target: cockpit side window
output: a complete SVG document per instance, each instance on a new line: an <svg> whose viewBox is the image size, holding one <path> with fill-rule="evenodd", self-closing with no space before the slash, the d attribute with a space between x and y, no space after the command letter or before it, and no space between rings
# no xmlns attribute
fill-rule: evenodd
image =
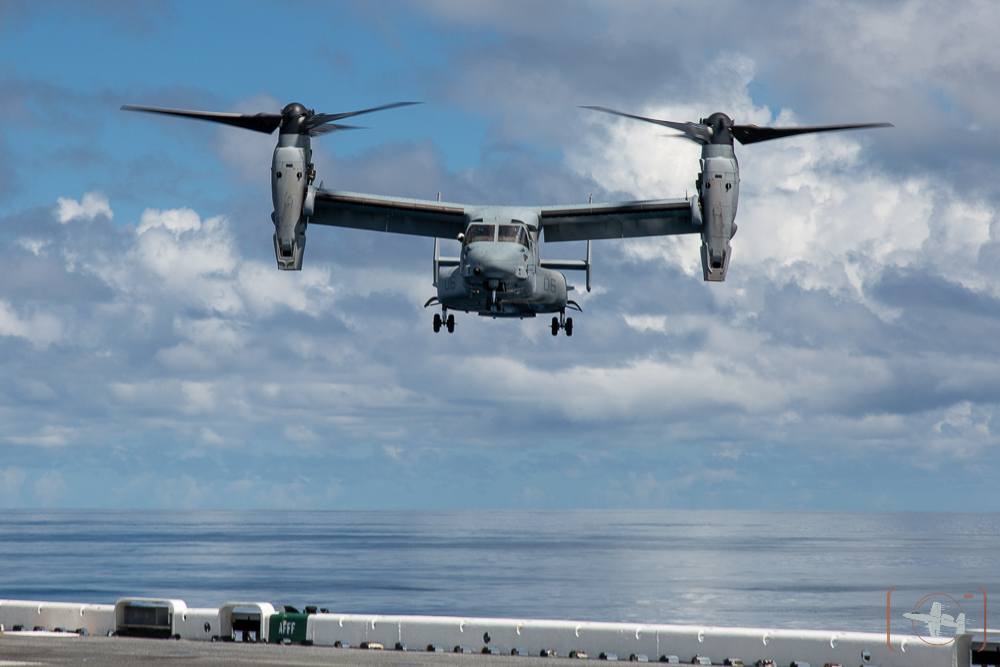
<svg viewBox="0 0 1000 667"><path fill-rule="evenodd" d="M527 248L529 247L529 237L525 227L518 225L500 225L498 241L505 242L511 242L518 243Z"/></svg>
<svg viewBox="0 0 1000 667"><path fill-rule="evenodd" d="M494 241L494 238L496 225L490 224L474 223L469 226L465 234L464 243L466 245L476 242L487 241Z"/></svg>

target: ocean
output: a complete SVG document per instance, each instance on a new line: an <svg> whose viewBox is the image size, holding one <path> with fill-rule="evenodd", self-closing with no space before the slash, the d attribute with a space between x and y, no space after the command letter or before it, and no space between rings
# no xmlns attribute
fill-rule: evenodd
<svg viewBox="0 0 1000 667"><path fill-rule="evenodd" d="M970 629L983 628L983 595L1000 597L1000 513L710 511L235 511L5 510L0 513L0 598L108 603L127 596L181 598L190 606L216 607L227 601L263 601L300 607L309 604L343 613L510 617L885 632L887 592L891 590L893 632L914 632L903 615L927 595L937 594L947 613L965 612ZM987 620L996 619L994 602L987 602Z"/></svg>

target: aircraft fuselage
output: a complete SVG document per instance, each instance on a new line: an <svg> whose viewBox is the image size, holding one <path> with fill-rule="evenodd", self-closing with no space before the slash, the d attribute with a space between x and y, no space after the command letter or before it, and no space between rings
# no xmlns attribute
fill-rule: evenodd
<svg viewBox="0 0 1000 667"><path fill-rule="evenodd" d="M446 308L496 317L532 317L538 313L564 312L568 302L566 277L560 272L542 267L539 253L537 213L530 208L510 207L488 207L471 215L462 239L462 248L457 267L443 270L437 278L438 300Z"/></svg>

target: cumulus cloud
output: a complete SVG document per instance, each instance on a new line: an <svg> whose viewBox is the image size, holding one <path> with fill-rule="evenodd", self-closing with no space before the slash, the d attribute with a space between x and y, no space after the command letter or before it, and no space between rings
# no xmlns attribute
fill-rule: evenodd
<svg viewBox="0 0 1000 667"><path fill-rule="evenodd" d="M80 201L60 196L57 201L56 214L58 221L64 224L74 220L92 220L99 215L105 216L109 219L113 219L114 215L106 195L100 192L87 192Z"/></svg>
<svg viewBox="0 0 1000 667"><path fill-rule="evenodd" d="M59 341L63 336L63 325L59 318L51 314L42 312L36 312L26 316L20 315L10 303L0 300L0 336L7 336L23 338L39 349L44 349L53 343Z"/></svg>
<svg viewBox="0 0 1000 667"><path fill-rule="evenodd" d="M136 232L141 235L152 228L163 228L177 235L187 231L196 231L201 229L201 221L198 213L186 208L164 211L149 209L143 212Z"/></svg>
<svg viewBox="0 0 1000 667"><path fill-rule="evenodd" d="M995 267L981 265L981 254L992 245L991 229L997 220L997 208L988 198L971 199L935 175L894 174L871 165L863 148L866 137L863 132L799 137L736 148L741 164L741 198L730 280L741 285L759 278L778 287L792 281L805 290L822 289L867 305L876 315L892 318L897 312L870 299L867 291L890 268L911 268L932 272L969 289L997 296ZM567 162L588 177L641 198L680 196L676 183L694 182L699 147L689 142L661 137L661 128L625 119L599 117L589 122L607 128L567 154ZM737 66L729 69L730 90L721 89L718 97L727 98L731 113L741 121L767 125L803 124L789 109L778 112L754 104L748 90L757 70L754 63L745 58L736 58ZM625 245L626 256L641 261L663 261L694 277L700 269L696 237L632 241ZM659 105L635 111L650 117L683 121L697 118L690 105ZM731 290L721 289L719 298L752 307ZM709 67L709 73L734 61L729 55Z"/></svg>

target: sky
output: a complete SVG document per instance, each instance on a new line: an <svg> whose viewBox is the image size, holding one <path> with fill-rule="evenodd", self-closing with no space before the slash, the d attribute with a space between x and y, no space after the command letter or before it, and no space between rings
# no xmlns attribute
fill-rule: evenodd
<svg viewBox="0 0 1000 667"><path fill-rule="evenodd" d="M0 507L215 508L641 508L997 511L1000 437L1000 70L994 42L1000 6L992 1L504 2L38 2L0 1L0 465ZM592 293L579 290L573 337L551 337L546 318L507 322L458 313L455 334L432 333L431 239L312 226L302 272L280 272L273 257L269 168L275 137L206 123L118 111L122 104L272 114L293 100L330 114L406 100L424 104L363 116L364 130L335 133L314 142L317 177L329 188L468 203L544 205L684 196L693 191L700 149L661 128L580 109L591 104L684 123L722 110L741 124L812 125L891 121L895 128L797 137L736 148L743 182L727 282L702 281L697 236L595 242ZM543 244L543 257L581 259L584 245Z"/></svg>

